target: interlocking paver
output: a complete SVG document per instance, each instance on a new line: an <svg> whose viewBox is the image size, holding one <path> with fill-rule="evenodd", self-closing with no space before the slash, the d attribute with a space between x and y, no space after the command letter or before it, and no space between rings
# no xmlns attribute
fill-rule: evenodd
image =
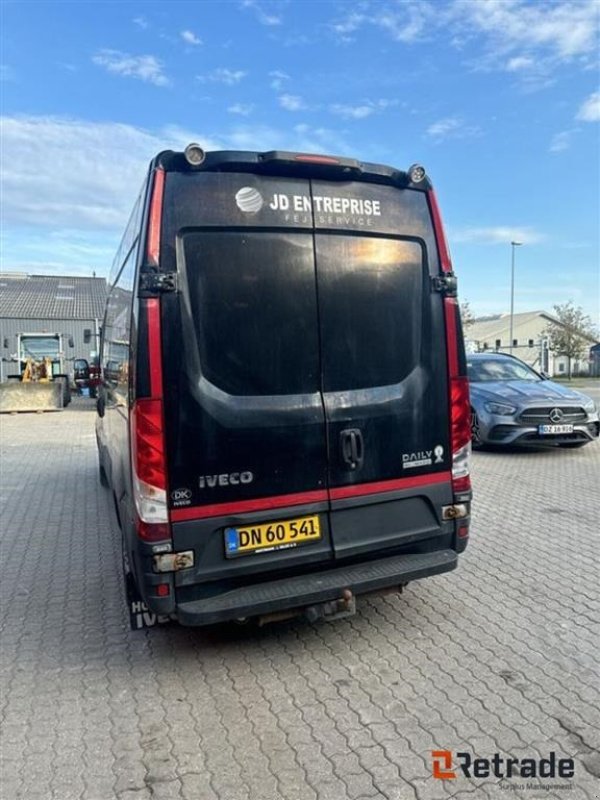
<svg viewBox="0 0 600 800"><path fill-rule="evenodd" d="M356 617L315 627L298 621L255 630L163 628L130 633L124 606L118 536L109 522L113 513L108 494L98 486L92 408L78 401L62 414L0 417L3 440L1 495L3 580L0 714L3 722L1 800L387 800L419 800L559 797L574 800L596 800L600 761L600 680L597 657L600 613L597 490L600 443L575 451L475 454L473 539L456 572L409 586L403 594L360 601ZM495 778L438 781L431 777L431 749L467 750L475 756L546 757L549 751L576 759L574 789L520 788Z"/></svg>

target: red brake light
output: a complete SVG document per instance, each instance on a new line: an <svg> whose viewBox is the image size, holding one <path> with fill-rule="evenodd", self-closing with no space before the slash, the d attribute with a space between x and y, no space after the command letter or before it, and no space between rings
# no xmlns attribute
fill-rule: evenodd
<svg viewBox="0 0 600 800"><path fill-rule="evenodd" d="M451 432L452 450L454 453L469 443L471 439L470 410L469 392L468 379L464 377L459 377L451 379Z"/></svg>
<svg viewBox="0 0 600 800"><path fill-rule="evenodd" d="M165 173L162 168L157 168L154 174L154 181L150 206L147 246L147 264L157 267L159 265L160 245L160 234L164 191Z"/></svg>
<svg viewBox="0 0 600 800"><path fill-rule="evenodd" d="M444 297L444 310L447 350L448 376L450 391L450 432L452 456L452 486L455 494L470 492L471 488L469 463L471 435L469 386L467 377L461 373L459 357L459 335L460 317L457 299L453 297ZM430 190L428 194L440 264L441 272L452 272L452 265L439 209L434 191Z"/></svg>
<svg viewBox="0 0 600 800"><path fill-rule="evenodd" d="M151 396L137 399L132 407L130 423L132 450L133 491L137 514L137 531L140 538L146 541L160 541L171 538L167 502L167 479L163 403L161 333L160 318L160 301L155 298L142 301L147 326L148 344L148 370Z"/></svg>
<svg viewBox="0 0 600 800"><path fill-rule="evenodd" d="M138 479L158 489L166 490L166 473L163 440L163 418L162 399L138 399L133 406L132 416L133 434L132 438L134 467Z"/></svg>
<svg viewBox="0 0 600 800"><path fill-rule="evenodd" d="M309 163L326 164L338 164L341 162L339 160L333 157L320 155L302 154L298 154L294 156L294 161L300 161Z"/></svg>

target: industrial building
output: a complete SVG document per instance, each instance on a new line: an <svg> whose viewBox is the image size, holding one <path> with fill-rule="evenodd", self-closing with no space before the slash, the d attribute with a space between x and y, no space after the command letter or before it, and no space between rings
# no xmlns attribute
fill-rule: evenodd
<svg viewBox="0 0 600 800"><path fill-rule="evenodd" d="M465 330L466 346L472 352L510 352L536 369L541 370L552 376L566 376L568 372L568 360L565 356L557 354L549 348L549 338L546 330L550 324L562 325L556 317L544 310L513 314L512 326L513 338L511 349L510 335L511 327L510 314L506 313L476 318ZM581 359L574 359L571 368L573 374L585 375L596 374L593 349L598 343L594 337L583 337L588 340L589 349Z"/></svg>
<svg viewBox="0 0 600 800"><path fill-rule="evenodd" d="M17 338L19 334L40 332L61 334L66 343L72 337L73 347L66 347L64 357L67 365L77 358L88 359L98 351L99 335L107 293L107 284L104 278L93 277L36 275L4 272L0 274L0 342L2 358L0 381L16 370Z"/></svg>

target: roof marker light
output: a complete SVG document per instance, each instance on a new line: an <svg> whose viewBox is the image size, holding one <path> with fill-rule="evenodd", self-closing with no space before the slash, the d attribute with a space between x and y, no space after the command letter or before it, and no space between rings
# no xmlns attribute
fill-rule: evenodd
<svg viewBox="0 0 600 800"><path fill-rule="evenodd" d="M190 143L185 149L184 154L187 161L191 166L198 166L202 164L205 159L206 154L202 147L196 143Z"/></svg>
<svg viewBox="0 0 600 800"><path fill-rule="evenodd" d="M421 182L425 179L426 175L426 171L424 167L418 164L413 164L408 170L408 175L411 182L416 184Z"/></svg>

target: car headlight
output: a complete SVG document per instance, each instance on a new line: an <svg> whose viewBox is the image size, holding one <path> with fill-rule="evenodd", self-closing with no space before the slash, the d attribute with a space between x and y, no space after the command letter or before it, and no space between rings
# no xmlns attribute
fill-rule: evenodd
<svg viewBox="0 0 600 800"><path fill-rule="evenodd" d="M590 398L589 398L583 403L583 407L586 412L592 413L596 411L596 406L594 400Z"/></svg>
<svg viewBox="0 0 600 800"><path fill-rule="evenodd" d="M493 402L485 402L484 406L489 413L498 415L507 416L511 415L515 413L517 409L512 405Z"/></svg>

